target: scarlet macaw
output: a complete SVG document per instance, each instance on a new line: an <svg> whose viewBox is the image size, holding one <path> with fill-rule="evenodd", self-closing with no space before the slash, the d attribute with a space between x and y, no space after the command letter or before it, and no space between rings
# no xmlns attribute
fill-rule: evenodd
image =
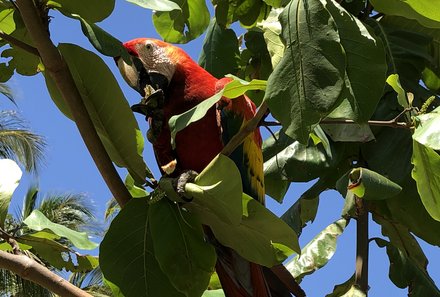
<svg viewBox="0 0 440 297"><path fill-rule="evenodd" d="M244 96L231 100L224 98L215 106L210 109L204 117L176 134L174 150L171 145L171 137L168 122L171 116L183 113L222 89L231 80L227 78L219 79L214 77L189 57L182 49L162 41L148 38L140 38L123 43L132 59L132 65L127 64L120 58L116 59L119 70L128 84L144 97L146 84L164 92L164 102L161 108L160 131L152 142L157 161L163 171L173 176L188 170L201 172L240 128L255 115L256 107L250 99ZM256 264L248 262L231 249L221 246L216 246L218 257L216 268L221 283L227 297L284 297L291 296L285 279L293 278L282 265L272 269L262 267ZM264 204L264 192L263 160L261 148L262 139L258 128L244 139L244 142L230 156L238 167L242 177L244 192ZM154 125L155 117L150 117L150 125Z"/></svg>

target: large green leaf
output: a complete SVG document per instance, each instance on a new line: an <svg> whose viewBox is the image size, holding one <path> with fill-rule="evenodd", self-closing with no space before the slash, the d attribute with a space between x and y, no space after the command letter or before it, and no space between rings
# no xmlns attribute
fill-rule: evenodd
<svg viewBox="0 0 440 297"><path fill-rule="evenodd" d="M393 89L397 94L397 99L399 103L402 107L406 108L410 105L409 104L407 99L405 90L403 89L399 79L399 75L397 74L393 74L388 77L386 81Z"/></svg>
<svg viewBox="0 0 440 297"><path fill-rule="evenodd" d="M264 19L269 8L265 1L245 0L216 0L212 2L215 6L215 15L220 25L225 27L229 27L233 22L239 21L242 26L246 28L254 27L258 22ZM279 0L267 0L267 2L275 2L272 4L279 6Z"/></svg>
<svg viewBox="0 0 440 297"><path fill-rule="evenodd" d="M368 200L381 200L390 198L396 196L402 189L402 187L385 177L371 170L364 168L354 168L349 173L338 180L336 187L341 194L345 195L347 189L358 197Z"/></svg>
<svg viewBox="0 0 440 297"><path fill-rule="evenodd" d="M214 76L218 78L221 78L227 74L235 74L238 69L238 61L240 53L238 41L235 32L231 29L227 29L219 26L215 18L213 18L210 23L204 42L202 51L199 58L199 64Z"/></svg>
<svg viewBox="0 0 440 297"><path fill-rule="evenodd" d="M99 135L111 159L119 166L127 168L129 172L138 184L145 184L145 176L153 176L146 166L141 155L143 148L143 138L136 121L127 101L124 96L113 75L103 61L95 54L82 48L72 44L59 44L59 49L67 63L83 100L96 128ZM66 103L49 75L45 75L46 83L51 96L58 108L68 117L72 119L70 112Z"/></svg>
<svg viewBox="0 0 440 297"><path fill-rule="evenodd" d="M339 219L339 220L328 226L313 239L301 250L301 254L296 256L286 264L286 267L293 276L299 281L306 275L310 274L326 265L335 253L336 249L337 238L342 234L347 224L346 219Z"/></svg>
<svg viewBox="0 0 440 297"><path fill-rule="evenodd" d="M3 9L3 7L0 7L0 17L0 30L6 34L10 34L15 30L16 26L14 19L14 13L15 9L11 7Z"/></svg>
<svg viewBox="0 0 440 297"><path fill-rule="evenodd" d="M87 250L95 249L99 245L89 240L89 239L85 232L78 232L70 229L62 225L51 222L45 215L38 210L33 210L32 213L22 222L25 224L31 229L37 231L41 231L45 229L49 229L57 235L61 237L67 238L74 246L80 249Z"/></svg>
<svg viewBox="0 0 440 297"><path fill-rule="evenodd" d="M224 86L222 90L209 98L203 101L194 107L181 114L172 116L169 120L169 125L171 133L171 140L174 145L175 135L190 124L203 118L208 110L218 102L223 96L232 99L242 95L251 90L265 90L266 86L266 82L264 81L255 79L249 82L242 80L237 77L230 75L232 76L227 76L233 79Z"/></svg>
<svg viewBox="0 0 440 297"><path fill-rule="evenodd" d="M8 211L9 206L12 196L20 181L22 176L22 172L18 165L12 160L8 159L0 159L0 227L3 228Z"/></svg>
<svg viewBox="0 0 440 297"><path fill-rule="evenodd" d="M203 295L201 296L204 297L225 297L225 294L223 290L222 289L219 289L215 290L209 290L205 291Z"/></svg>
<svg viewBox="0 0 440 297"><path fill-rule="evenodd" d="M161 269L155 257L155 252L153 245L149 223L149 207L147 199L131 199L115 218L112 222L100 246L100 266L106 279L120 288L125 297L147 297L156 296L179 297L184 297L186 296L175 289L168 278Z"/></svg>
<svg viewBox="0 0 440 297"><path fill-rule="evenodd" d="M166 199L163 199L158 202L151 205L149 211L149 220L153 245L155 252L155 256L162 271L166 274L173 285L180 291L189 297L199 297L205 290L208 286L216 261L216 254L213 246L205 241L202 225L192 216L187 211L181 210L177 204Z"/></svg>
<svg viewBox="0 0 440 297"><path fill-rule="evenodd" d="M407 18L416 20L424 26L430 28L440 28L440 13L438 9L438 1L426 0L387 0L389 1L372 0L371 2L375 10L383 13L389 15L395 15L402 16Z"/></svg>
<svg viewBox="0 0 440 297"><path fill-rule="evenodd" d="M408 257L406 253L385 240L379 239L375 239L379 247L385 247L390 261L390 268L389 275L394 284L400 288L409 287L411 294L410 296L419 297L430 296L435 297L440 296L440 292L432 278L428 274L426 270L421 268L410 258Z"/></svg>
<svg viewBox="0 0 440 297"><path fill-rule="evenodd" d="M32 54L13 45L11 48L3 50L1 53L1 57L6 58L12 58L8 62L8 67L14 69L18 73L22 75L28 76L32 76L38 73L41 70L39 69L41 66L39 57Z"/></svg>
<svg viewBox="0 0 440 297"><path fill-rule="evenodd" d="M181 9L178 4L172 1L166 0L127 0L127 1L145 8L157 11L164 11L181 10Z"/></svg>
<svg viewBox="0 0 440 297"><path fill-rule="evenodd" d="M440 150L440 129L439 131L440 123L440 106L433 111L416 117L417 126L415 130L413 135L413 139L419 143L431 148L434 150Z"/></svg>
<svg viewBox="0 0 440 297"><path fill-rule="evenodd" d="M384 49L381 40L376 38L365 26L361 21L346 11L334 1L327 1L325 6L331 14L336 24L343 48L346 54L347 64L345 81L347 90L342 95L344 99L339 107L330 114L329 117L336 118L346 118L361 122L365 122L370 119L383 92L386 76L387 67Z"/></svg>
<svg viewBox="0 0 440 297"><path fill-rule="evenodd" d="M423 145L416 141L413 141L413 156L412 163L414 164L414 168L412 172L412 177L416 180L417 188L424 206L431 216L438 221L440 221L440 174L439 170L440 166L440 155L432 149Z"/></svg>
<svg viewBox="0 0 440 297"><path fill-rule="evenodd" d="M319 202L319 198L318 196L310 198L303 195L281 216L281 219L285 221L299 236L301 234L302 230L306 225L309 221L313 222L316 216L318 208Z"/></svg>
<svg viewBox="0 0 440 297"><path fill-rule="evenodd" d="M187 183L185 187L185 196L195 199L187 207L193 211L197 211L202 212L207 209L218 217L222 222L233 225L239 225L242 219L242 183L240 173L234 162L229 158L220 154L210 162L207 166L195 179L193 183Z"/></svg>
<svg viewBox="0 0 440 297"><path fill-rule="evenodd" d="M45 231L38 232L18 237L17 240L19 243L31 246L34 252L37 253L40 258L47 262L52 266L58 269L66 269L67 271L78 272L86 272L90 271L98 266L98 259L95 257L87 255L82 255L73 251L56 241L60 239L61 236Z"/></svg>
<svg viewBox="0 0 440 297"><path fill-rule="evenodd" d="M300 252L297 236L291 228L284 222L272 213L255 199L243 194L243 215L241 223L238 225L227 224L210 211L198 212L196 214L200 219L202 223L210 227L216 239L223 245L231 248L248 261L260 264L269 267L279 264L294 252Z"/></svg>
<svg viewBox="0 0 440 297"><path fill-rule="evenodd" d="M160 36L166 41L172 43L186 43L198 37L205 31L209 24L210 20L210 14L204 0L189 0L185 1L181 0L173 0L180 8L180 10L166 11L156 11L153 15L153 23Z"/></svg>
<svg viewBox="0 0 440 297"><path fill-rule="evenodd" d="M73 1L69 0L50 0L46 3L48 7L54 8L58 10L65 15L69 17L73 14L79 15L83 18L93 23L102 21L109 16L112 12L114 8L115 4L115 0L77 0Z"/></svg>
<svg viewBox="0 0 440 297"><path fill-rule="evenodd" d="M80 16L75 14L75 17L80 21L83 34L88 38L91 43L101 54L112 57L122 57L128 64L131 60L129 55L126 49L119 40L114 37L104 30L95 24L89 22Z"/></svg>
<svg viewBox="0 0 440 297"><path fill-rule="evenodd" d="M282 37L286 45L284 56L269 78L266 99L274 117L280 121L286 134L303 144L307 143L309 135L320 120L329 114L335 106L345 85L344 81L346 65L346 58L344 50L340 44L340 39L334 19L320 0L311 0L307 1L292 0L280 15L280 20L283 28Z"/></svg>

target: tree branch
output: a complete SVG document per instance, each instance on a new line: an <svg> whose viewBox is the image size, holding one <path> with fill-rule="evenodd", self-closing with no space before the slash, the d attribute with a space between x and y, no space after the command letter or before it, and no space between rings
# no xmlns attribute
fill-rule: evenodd
<svg viewBox="0 0 440 297"><path fill-rule="evenodd" d="M25 255L14 255L0 250L0 268L8 270L20 276L21 278L29 280L46 288L58 295L65 297L93 297L90 295L61 277L52 272L48 269Z"/></svg>
<svg viewBox="0 0 440 297"><path fill-rule="evenodd" d="M368 269L369 247L369 243L368 212L365 208L364 200L356 196L355 195L356 202L357 216L356 249L356 256L355 279L355 283L366 296L368 296Z"/></svg>
<svg viewBox="0 0 440 297"><path fill-rule="evenodd" d="M21 49L34 55L39 56L39 54L38 50L34 47L30 45L19 40L12 36L7 34L0 30L0 38L4 39L5 40L12 45L16 46Z"/></svg>
<svg viewBox="0 0 440 297"><path fill-rule="evenodd" d="M52 42L48 34L47 28L44 27L34 4L33 0L18 0L16 1L24 22L45 66L46 71L54 81L67 104L83 139L97 167L110 190L120 206L122 207L132 198L125 186L117 172L98 135L93 124L67 65L60 54L58 50Z"/></svg>
<svg viewBox="0 0 440 297"><path fill-rule="evenodd" d="M268 109L267 105L264 101L260 106L255 116L243 126L237 134L233 136L229 142L225 145L221 152L222 155L228 156L243 142L246 137L256 129L265 115Z"/></svg>

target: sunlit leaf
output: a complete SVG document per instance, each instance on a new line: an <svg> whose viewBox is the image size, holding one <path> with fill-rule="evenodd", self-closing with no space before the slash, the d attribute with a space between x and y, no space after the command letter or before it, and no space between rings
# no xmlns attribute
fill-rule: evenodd
<svg viewBox="0 0 440 297"><path fill-rule="evenodd" d="M304 144L308 141L309 135L321 119L330 113L335 106L345 85L344 79L346 66L346 59L336 27L335 21L321 1L317 0L307 1L291 1L280 15L281 24L283 28L282 37L286 45L284 56L269 78L266 99L273 116L280 121L286 134Z"/></svg>
<svg viewBox="0 0 440 297"><path fill-rule="evenodd" d="M191 0L185 1L177 0L173 0L180 8L180 10L166 11L155 11L153 15L153 23L159 35L166 41L172 43L186 43L198 37L205 31L209 24L210 20L210 16L205 0Z"/></svg>
<svg viewBox="0 0 440 297"><path fill-rule="evenodd" d="M23 222L25 224L31 229L37 231L41 231L45 229L49 229L56 234L61 237L67 238L74 246L80 249L89 250L94 249L99 245L89 240L86 232L77 232L59 224L54 223L48 220L46 216L38 210L34 210Z"/></svg>
<svg viewBox="0 0 440 297"><path fill-rule="evenodd" d="M301 280L306 275L310 274L326 265L335 253L336 249L337 238L342 234L347 224L346 219L340 219L327 227L321 232L301 250L301 254L296 256L286 264L286 267L289 271L297 280Z"/></svg>
<svg viewBox="0 0 440 297"><path fill-rule="evenodd" d="M102 21L109 16L112 12L114 8L115 4L115 0L77 0L73 1L67 0L48 0L46 4L49 7L54 8L58 10L65 15L69 17L73 14L79 15L83 18L93 23Z"/></svg>
<svg viewBox="0 0 440 297"><path fill-rule="evenodd" d="M345 282L341 284L335 285L332 293L326 295L325 297L336 297L347 296L344 294L347 294L352 288L354 284L355 280L355 276L353 273L353 276Z"/></svg>
<svg viewBox="0 0 440 297"><path fill-rule="evenodd" d="M413 135L413 139L419 143L431 148L434 150L440 150L440 129L439 131L440 123L440 106L433 111L426 114L424 114L417 116L416 119L417 126L415 130Z"/></svg>
<svg viewBox="0 0 440 297"><path fill-rule="evenodd" d="M267 48L271 58L272 67L275 68L281 60L283 56L285 48L280 36L281 34L282 28L278 18L283 9L280 8L276 9L272 9L268 17L262 22L258 23L258 27L260 27L263 31L263 35L267 45Z"/></svg>
<svg viewBox="0 0 440 297"><path fill-rule="evenodd" d="M11 8L2 9L0 12L0 31L1 31L6 34L10 34L14 31L16 27L14 19L14 13L15 9L11 7ZM1 6L0 9L2 8Z"/></svg>
<svg viewBox="0 0 440 297"><path fill-rule="evenodd" d="M91 117L99 135L110 157L118 166L126 167L131 175L137 183L144 184L146 175L151 178L152 174L146 166L139 150L143 148L143 138L138 136L142 134L127 101L122 92L113 75L105 64L98 56L91 52L72 44L60 44L59 49L67 63L72 74L88 111ZM60 110L68 117L72 119L69 108L52 80L48 75L45 75L46 83L52 98Z"/></svg>
<svg viewBox="0 0 440 297"><path fill-rule="evenodd" d="M438 169L440 168L440 155L430 148L423 145L416 141L413 141L413 156L412 163L414 164L414 168L412 172L412 177L415 179L420 197L426 209L431 216L438 221L440 221L440 173Z"/></svg>
<svg viewBox="0 0 440 297"><path fill-rule="evenodd" d="M208 209L224 222L228 224L239 225L242 219L242 183L240 173L234 162L229 158L220 154L214 158L200 174L196 178L193 183L187 183L185 187L186 196L195 200L187 206L190 210L196 208L203 212L203 209Z"/></svg>
<svg viewBox="0 0 440 297"><path fill-rule="evenodd" d="M134 296L139 297L163 296L176 297L185 297L186 295L177 291L168 278L161 269L155 257L149 222L149 207L147 199L131 199L119 213L112 222L109 229L100 246L100 266L106 279L117 286L126 297Z"/></svg>
<svg viewBox="0 0 440 297"><path fill-rule="evenodd" d="M207 287L216 262L216 254L213 246L205 241L202 225L192 216L187 212L179 209L178 205L166 199L163 199L158 202L151 205L149 211L149 220L151 231L152 240L155 252L155 256L162 271L166 274L173 285L187 296L199 297Z"/></svg>
<svg viewBox="0 0 440 297"><path fill-rule="evenodd" d="M371 2L375 10L383 13L389 15L395 15L402 16L407 18L416 20L424 26L430 28L440 28L440 13L438 9L438 4L436 1L426 0L387 0L389 1L372 0Z"/></svg>
<svg viewBox="0 0 440 297"><path fill-rule="evenodd" d="M386 81L394 90L397 94L397 99L399 103L402 107L406 108L409 106L405 90L403 89L399 80L399 75L397 74L393 74L389 76Z"/></svg>
<svg viewBox="0 0 440 297"><path fill-rule="evenodd" d="M225 294L223 290L221 289L217 289L219 290L209 290L205 291L203 295L200 297L225 297Z"/></svg>
<svg viewBox="0 0 440 297"><path fill-rule="evenodd" d="M142 7L145 8L157 11L164 11L181 10L180 6L175 2L167 0L127 0L127 1Z"/></svg>
<svg viewBox="0 0 440 297"><path fill-rule="evenodd" d="M0 227L3 228L8 211L9 206L12 196L20 181L22 176L22 172L18 165L12 160L8 159L0 159Z"/></svg>

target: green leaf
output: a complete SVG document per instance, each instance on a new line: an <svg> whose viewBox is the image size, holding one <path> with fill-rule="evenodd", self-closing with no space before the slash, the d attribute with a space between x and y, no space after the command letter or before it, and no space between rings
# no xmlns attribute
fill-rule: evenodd
<svg viewBox="0 0 440 297"><path fill-rule="evenodd" d="M424 145L434 150L440 150L440 133L439 129L440 125L440 106L433 111L428 113L417 116L415 121L417 125L413 135L413 139L419 143Z"/></svg>
<svg viewBox="0 0 440 297"><path fill-rule="evenodd" d="M379 247L385 247L390 261L390 269L389 274L390 278L397 287L402 288L409 287L411 292L411 296L417 297L430 296L435 297L440 296L440 292L435 283L425 269L420 268L411 258L408 258L405 252L397 248L387 241L380 239L375 239L376 242Z"/></svg>
<svg viewBox="0 0 440 297"><path fill-rule="evenodd" d="M305 197L304 194L281 216L281 219L287 223L299 236L304 228L308 222L313 222L316 216L318 208L319 202L319 198L318 196L311 198Z"/></svg>
<svg viewBox="0 0 440 297"><path fill-rule="evenodd" d="M347 224L346 219L339 219L339 220L330 225L323 230L302 249L300 255L296 256L286 264L286 267L289 271L297 280L301 280L304 276L312 273L326 265L327 263L332 257L336 250L337 239L343 232Z"/></svg>
<svg viewBox="0 0 440 297"><path fill-rule="evenodd" d="M221 78L227 74L232 73L236 73L238 69L238 60L240 54L238 40L236 34L232 29L227 29L222 27L217 23L215 18L212 18L203 43L203 48L199 58L199 64L214 76L218 78Z"/></svg>
<svg viewBox="0 0 440 297"><path fill-rule="evenodd" d="M412 163L414 167L412 172L412 176L416 182L418 191L422 202L428 212L435 220L440 221L440 174L438 169L440 168L440 156L432 149L423 145L416 141L413 141L413 156Z"/></svg>
<svg viewBox="0 0 440 297"><path fill-rule="evenodd" d="M251 262L270 267L279 264L294 252L300 252L297 235L286 223L277 217L255 199L243 194L243 215L241 223L238 225L227 224L210 211L199 212L195 213L199 218L203 224L208 225L211 229L215 237L221 244L234 250L241 256Z"/></svg>
<svg viewBox="0 0 440 297"><path fill-rule="evenodd" d="M278 19L283 9L279 8L278 9L272 8L271 12L270 12L268 17L262 22L258 23L258 27L262 29L264 38L267 45L267 49L270 55L271 59L272 66L274 69L278 65L282 58L284 54L285 47L282 41L280 36L282 31L281 24Z"/></svg>
<svg viewBox="0 0 440 297"><path fill-rule="evenodd" d="M222 289L218 289L216 290L209 290L205 291L203 295L200 297L225 297L225 294L223 290Z"/></svg>
<svg viewBox="0 0 440 297"><path fill-rule="evenodd" d="M66 227L52 222L42 213L38 210L35 209L23 222L25 224L31 229L37 231L41 231L45 229L49 229L56 234L61 237L67 238L74 246L80 249L86 250L90 250L94 249L99 245L89 240L87 234L84 232L78 232L70 229Z"/></svg>
<svg viewBox="0 0 440 297"><path fill-rule="evenodd" d="M431 90L435 92L439 90L440 88L440 78L434 71L429 68L425 68L422 73L422 78L425 85Z"/></svg>
<svg viewBox="0 0 440 297"><path fill-rule="evenodd" d="M153 10L158 11L164 11L181 10L180 6L176 3L172 1L166 0L128 0L126 1L137 5L144 8Z"/></svg>
<svg viewBox="0 0 440 297"><path fill-rule="evenodd" d="M230 75L227 76L233 79L226 84L222 90L209 98L203 101L194 107L183 113L178 115L175 115L170 118L168 123L171 131L171 141L173 145L176 134L192 123L199 120L205 116L207 111L223 97L221 96L232 99L240 96L251 90L264 90L266 86L266 82L264 81L255 79L249 82L242 80L237 77Z"/></svg>
<svg viewBox="0 0 440 297"><path fill-rule="evenodd" d="M0 227L3 228L8 211L12 195L17 187L20 181L22 176L22 172L18 165L12 160L8 159L0 159Z"/></svg>
<svg viewBox="0 0 440 297"><path fill-rule="evenodd" d="M284 41L287 46L282 59L269 78L266 99L273 116L280 121L286 134L303 144L307 144L309 135L320 120L329 114L334 108L340 97L341 92L345 87L344 81L346 65L346 57L339 38L334 19L320 0L304 1L291 1L280 15L280 21L283 28L282 35Z"/></svg>
<svg viewBox="0 0 440 297"><path fill-rule="evenodd" d="M415 20L424 26L430 28L440 28L440 13L438 9L438 5L437 1L423 0L387 0L389 1L372 0L371 3L376 11L382 12L387 15L393 15L402 16L406 18Z"/></svg>
<svg viewBox="0 0 440 297"><path fill-rule="evenodd" d="M167 275L174 287L187 296L199 297L207 288L216 263L216 255L214 247L205 241L202 225L192 216L188 212L181 210L177 204L166 199L163 199L151 205L149 211L149 220L153 245L155 252L155 256L162 271Z"/></svg>
<svg viewBox="0 0 440 297"><path fill-rule="evenodd" d="M57 9L67 17L71 17L72 14L76 14L80 16L88 21L93 23L102 21L109 16L112 12L114 8L115 4L115 0L77 0L73 1L69 0L48 0L46 4L48 7Z"/></svg>
<svg viewBox="0 0 440 297"><path fill-rule="evenodd" d="M104 145L110 157L118 166L127 168L132 177L134 178L137 184L144 184L146 176L152 177L151 172L146 166L141 155L143 148L143 139L142 134L127 101L122 92L113 75L103 61L95 54L82 48L72 44L59 44L59 49L67 63L91 118ZM46 83L50 94L55 103L62 112L71 119L73 119L67 104L58 90L55 84L49 76L45 75Z"/></svg>
<svg viewBox="0 0 440 297"><path fill-rule="evenodd" d="M15 9L11 7L12 8L7 8L0 11L0 29L3 33L7 34L11 34L16 28L16 25L14 19L14 13Z"/></svg>
<svg viewBox="0 0 440 297"><path fill-rule="evenodd" d="M369 124L335 124L327 123L325 124L321 123L320 126L326 133L334 142L340 141L341 142L368 142L374 140L374 135L370 128ZM340 117L345 118L345 115ZM328 116L331 117L332 115Z"/></svg>
<svg viewBox="0 0 440 297"><path fill-rule="evenodd" d="M394 90L397 94L397 99L399 103L402 107L406 108L409 106L407 96L406 98L406 94L405 90L402 87L399 79L399 75L397 74L393 74L389 76L386 81Z"/></svg>
<svg viewBox="0 0 440 297"><path fill-rule="evenodd" d="M128 297L134 296L139 297L163 296L172 297L186 297L183 293L178 292L170 282L168 278L161 269L155 257L155 252L153 245L149 223L149 207L147 199L131 199L119 213L112 222L100 246L100 266L106 279L120 288L121 292Z"/></svg>
<svg viewBox="0 0 440 297"><path fill-rule="evenodd" d="M122 57L126 63L130 63L131 59L126 49L119 40L114 37L104 30L95 24L89 22L80 16L78 15L72 16L76 18L80 21L83 34L87 37L93 46L102 54L111 57Z"/></svg>
<svg viewBox="0 0 440 297"><path fill-rule="evenodd" d="M193 183L187 183L185 187L185 196L191 199L195 199L187 206L189 210L202 212L207 209L218 217L223 223L234 225L239 225L242 219L243 208L242 207L242 184L240 172L233 161L229 158L219 153L196 178Z"/></svg>
<svg viewBox="0 0 440 297"><path fill-rule="evenodd" d="M127 188L130 194L133 198L140 198L147 197L149 194L145 189L136 185L133 178L132 178L130 174L127 174L125 181L125 185Z"/></svg>
<svg viewBox="0 0 440 297"><path fill-rule="evenodd" d="M340 106L329 115L329 117L351 119L357 122L365 122L369 120L374 112L377 104L382 95L385 84L387 66L384 47L380 39L376 38L373 33L369 31L361 21L349 13L334 1L327 1L325 6L329 11L335 21L347 61L345 82L347 90L341 94L343 100ZM364 79L369 76L368 80Z"/></svg>
<svg viewBox="0 0 440 297"><path fill-rule="evenodd" d="M352 277L345 282L341 284L335 285L334 288L333 292L330 294L328 294L324 297L336 297L347 296L344 294L347 294L352 288L354 284L355 280L355 274L353 274Z"/></svg>
<svg viewBox="0 0 440 297"><path fill-rule="evenodd" d="M172 43L186 43L198 37L205 31L209 24L210 20L210 14L204 0L190 0L186 1L180 0L173 0L180 8L180 10L166 11L156 11L153 15L153 23L158 34L166 41Z"/></svg>
<svg viewBox="0 0 440 297"><path fill-rule="evenodd" d="M32 247L33 251L37 253L40 258L48 262L49 264L58 269L65 269L74 272L86 272L91 270L98 266L98 259L95 257L87 255L82 255L73 251L67 247L56 241L60 239L59 235L44 231L38 232L18 237L17 241L21 243Z"/></svg>
<svg viewBox="0 0 440 297"><path fill-rule="evenodd" d="M8 67L14 69L18 73L25 76L32 76L36 74L40 71L40 59L36 56L13 45L12 47L1 52L1 57L6 58L12 58L8 62Z"/></svg>
<svg viewBox="0 0 440 297"><path fill-rule="evenodd" d="M344 191L343 187L345 187L354 194L358 197L367 200L382 200L390 198L396 196L402 189L402 187L385 177L374 171L364 168L356 168L351 170L348 174L348 185L346 182L347 180L345 176L338 181L336 186L341 193L345 192Z"/></svg>

